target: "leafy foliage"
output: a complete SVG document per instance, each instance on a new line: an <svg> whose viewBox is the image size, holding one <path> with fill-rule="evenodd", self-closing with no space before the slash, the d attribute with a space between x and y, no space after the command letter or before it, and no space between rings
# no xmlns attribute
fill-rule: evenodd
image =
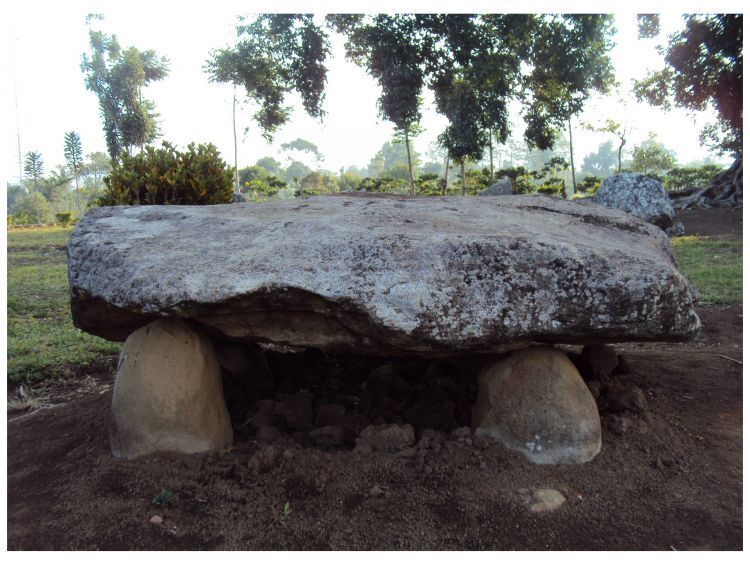
<svg viewBox="0 0 750 563"><path fill-rule="evenodd" d="M123 51L115 35L110 36L99 31L90 30L89 37L91 54L83 54L81 68L85 76L85 87L97 95L110 159L116 160L124 150L130 155L135 146L141 147L153 141L158 135L157 116L153 102L143 97L143 88L150 83L164 78L168 73L168 62L166 58L158 57L153 50L141 51L132 46Z"/></svg>
<svg viewBox="0 0 750 563"><path fill-rule="evenodd" d="M666 174L664 182L665 188L669 190L679 190L689 188L701 188L707 186L713 179L718 174L723 170L723 167L713 164L708 164L698 167L677 167L673 168Z"/></svg>
<svg viewBox="0 0 750 563"><path fill-rule="evenodd" d="M647 39L656 37L659 33L660 29L660 18L658 14L638 14L637 18L638 28L638 37L641 39Z"/></svg>
<svg viewBox="0 0 750 563"><path fill-rule="evenodd" d="M22 224L40 224L52 222L54 217L53 212L53 207L44 195L38 192L34 192L25 195L18 199L13 209L13 219L15 223Z"/></svg>
<svg viewBox="0 0 750 563"><path fill-rule="evenodd" d="M44 174L43 167L43 161L41 153L34 151L30 151L26 153L24 160L24 173L28 179L33 181L35 187Z"/></svg>
<svg viewBox="0 0 750 563"><path fill-rule="evenodd" d="M618 152L614 147L612 141L608 141L600 144L596 152L590 153L584 157L581 172L593 176L600 176L605 177L611 175L614 169L616 170L618 163Z"/></svg>
<svg viewBox="0 0 750 563"><path fill-rule="evenodd" d="M645 141L633 150L633 159L630 167L631 171L646 174L657 174L671 169L676 164L676 157L673 151L668 150L663 144L657 141L654 135L652 135Z"/></svg>
<svg viewBox="0 0 750 563"><path fill-rule="evenodd" d="M634 91L637 97L650 103L668 109L674 105L693 111L702 111L710 105L718 112L719 124L710 126L701 137L702 141L721 152L740 154L742 149L742 109L743 105L742 88L742 14L692 14L684 16L685 28L670 37L668 46L664 51L665 68L648 76L634 84Z"/></svg>
<svg viewBox="0 0 750 563"><path fill-rule="evenodd" d="M65 132L64 149L64 157L70 169L73 173L76 179L76 185L78 182L78 176L81 170L83 157L80 137L78 133L74 131Z"/></svg>
<svg viewBox="0 0 750 563"><path fill-rule="evenodd" d="M317 118L324 116L322 107L327 68L323 65L330 51L327 35L324 30L314 24L312 14L263 14L248 23L243 17L237 27L237 42L233 47L213 50L205 68L213 82L230 83L243 87L248 97L256 103L258 110L254 116L261 129L263 136L270 142L278 128L288 121L291 109L283 104L288 94L294 90L301 96L304 108L310 116Z"/></svg>
<svg viewBox="0 0 750 563"><path fill-rule="evenodd" d="M578 185L579 191L591 195L595 194L601 186L603 178L595 176L587 175L582 179Z"/></svg>
<svg viewBox="0 0 750 563"><path fill-rule="evenodd" d="M109 176L103 179L107 187L100 201L100 205L155 205L159 204L200 205L227 203L232 202L232 169L222 160L216 147L211 144L197 146L193 143L187 146L187 152L180 152L167 142L162 142L162 148L147 147L143 152L133 156L123 154L120 161L115 163Z"/></svg>

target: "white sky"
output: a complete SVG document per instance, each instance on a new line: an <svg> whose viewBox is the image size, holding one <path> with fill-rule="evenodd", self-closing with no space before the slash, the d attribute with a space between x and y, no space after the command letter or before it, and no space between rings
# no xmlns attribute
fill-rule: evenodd
<svg viewBox="0 0 750 563"><path fill-rule="evenodd" d="M189 4L145 2L13 2L7 17L1 15L3 41L0 71L3 75L0 147L0 183L18 177L17 120L22 154L33 149L42 152L46 172L63 163L63 134L69 130L79 131L85 153L106 151L96 96L85 89L80 66L81 54L88 51L88 32L83 19L88 12L104 12L105 20L96 26L117 36L121 45L153 50L171 60L168 78L147 88L145 94L157 103L163 138L184 147L190 141L215 143L228 163L233 164L231 86L210 84L202 68L210 50L233 42L236 15L253 11L305 11L303 2L210 2L210 8L192 9ZM392 133L392 124L378 120L375 104L379 90L366 73L344 59L342 41L334 37L325 105L328 114L322 123L307 117L294 97L294 119L277 133L274 145L267 145L250 117L253 107L240 108L238 131L240 135L239 166L251 165L261 156L270 155L282 160L279 145L299 137L315 142L326 157L323 167L333 170L350 165L364 166ZM685 111L664 112L633 101L624 106L613 99L593 100L578 121L595 121L607 118L625 119L633 125L631 148L651 131L684 162L710 155L698 142L699 129L711 116L700 116L696 123ZM631 2L626 9L597 2L565 2L565 11L616 11L617 46L612 53L616 75L627 89L632 78L642 77L648 68L659 68L662 61L653 46L682 23L675 8L662 18L662 36L656 41L637 41L635 11L655 11L653 2ZM521 12L556 11L553 4L538 2L467 2L460 3L463 12L503 10ZM357 11L456 11L449 3L401 2L356 3ZM416 149L424 154L446 123L427 103L424 112L424 132L415 142ZM608 136L573 129L577 167L586 154L596 149ZM312 3L318 13L352 11L354 5L340 2ZM710 11L742 11L736 2L711 3ZM681 2L679 10L698 10L700 5Z"/></svg>

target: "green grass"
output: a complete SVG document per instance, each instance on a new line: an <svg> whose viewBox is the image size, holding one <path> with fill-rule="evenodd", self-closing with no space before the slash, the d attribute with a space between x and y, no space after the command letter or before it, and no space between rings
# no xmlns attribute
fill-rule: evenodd
<svg viewBox="0 0 750 563"><path fill-rule="evenodd" d="M672 239L675 254L681 270L698 290L701 304L734 304L742 301L742 240L725 237L709 237L688 236Z"/></svg>
<svg viewBox="0 0 750 563"><path fill-rule="evenodd" d="M8 230L8 378L12 381L30 380L34 381L57 376L66 377L77 367L84 366L99 356L119 353L120 345L84 333L73 326L70 311L66 253L64 248L72 231L72 227L44 227L28 229Z"/></svg>

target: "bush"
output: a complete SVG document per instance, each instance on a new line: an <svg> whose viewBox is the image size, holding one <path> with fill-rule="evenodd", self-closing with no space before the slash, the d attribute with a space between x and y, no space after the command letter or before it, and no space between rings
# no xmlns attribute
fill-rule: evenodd
<svg viewBox="0 0 750 563"><path fill-rule="evenodd" d="M59 212L55 214L56 222L64 225L68 225L72 220L73 216L73 212L67 211L65 212Z"/></svg>
<svg viewBox="0 0 750 563"><path fill-rule="evenodd" d="M601 186L603 179L599 177L588 175L583 178L577 185L578 191L586 194L587 195L595 195Z"/></svg>
<svg viewBox="0 0 750 563"><path fill-rule="evenodd" d="M164 142L161 148L147 147L144 152L133 156L123 154L120 161L114 164L112 171L104 180L107 187L100 201L100 205L204 205L226 203L232 202L232 169L222 160L216 147L211 144L197 146L193 143L187 146L187 152L179 152L169 142Z"/></svg>
<svg viewBox="0 0 750 563"><path fill-rule="evenodd" d="M52 222L54 218L53 209L49 201L40 192L34 192L25 195L18 199L14 208L12 215L14 224L40 224Z"/></svg>
<svg viewBox="0 0 750 563"><path fill-rule="evenodd" d="M563 179L550 178L541 185L536 188L537 193L553 196L562 197L564 193L565 189L565 184Z"/></svg>
<svg viewBox="0 0 750 563"><path fill-rule="evenodd" d="M709 164L698 167L676 167L671 169L667 174L664 180L665 188L669 190L679 190L691 188L702 188L708 186L715 176L721 172L724 168L718 165Z"/></svg>

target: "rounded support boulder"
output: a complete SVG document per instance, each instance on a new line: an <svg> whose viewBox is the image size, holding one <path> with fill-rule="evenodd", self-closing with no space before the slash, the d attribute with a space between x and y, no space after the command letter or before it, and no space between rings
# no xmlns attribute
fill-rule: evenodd
<svg viewBox="0 0 750 563"><path fill-rule="evenodd" d="M575 367L563 351L547 346L541 346L515 351L505 358L488 365L479 374L477 399L472 415L472 423L476 434L489 436L510 449L522 453L530 461L540 464L584 463L593 459L601 449L601 426L596 402Z"/></svg>
<svg viewBox="0 0 750 563"><path fill-rule="evenodd" d="M113 393L110 427L110 440L113 456L123 458L131 458L158 451L193 453L222 449L233 444L233 432L223 393L220 367L211 341L202 330L179 319L158 319L128 336L121 353Z"/></svg>

